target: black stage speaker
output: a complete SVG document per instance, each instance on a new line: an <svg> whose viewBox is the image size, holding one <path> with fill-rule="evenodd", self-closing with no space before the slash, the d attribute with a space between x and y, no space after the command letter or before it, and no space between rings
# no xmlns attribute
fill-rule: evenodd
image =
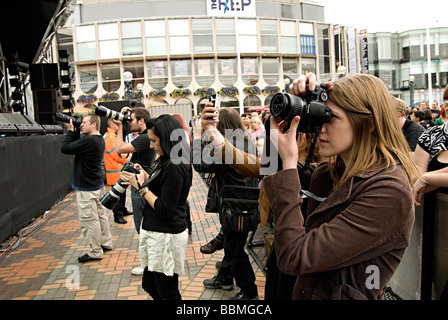
<svg viewBox="0 0 448 320"><path fill-rule="evenodd" d="M58 124L54 119L54 114L59 112L63 112L62 101L62 96L60 90L56 89L51 89L49 90L42 90L34 91L33 94L35 121L40 124L44 124L51 125Z"/></svg>
<svg viewBox="0 0 448 320"><path fill-rule="evenodd" d="M59 71L57 63L47 63L45 64L31 64L29 69L30 73L30 77L31 89L32 91L53 89L57 89L60 87L59 78Z"/></svg>

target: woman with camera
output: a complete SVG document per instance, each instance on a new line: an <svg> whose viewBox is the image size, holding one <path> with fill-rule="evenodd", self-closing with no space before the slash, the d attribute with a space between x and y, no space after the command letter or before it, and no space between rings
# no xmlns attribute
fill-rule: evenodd
<svg viewBox="0 0 448 320"><path fill-rule="evenodd" d="M122 176L129 184L138 189L141 196L146 200L141 227L139 247L141 258L141 263L144 268L142 283L143 289L149 293L154 300L182 300L179 290L178 275L184 273L184 267L188 237L186 214L186 202L192 182L192 169L189 163L189 147L185 137L184 130L178 120L170 115L162 115L157 118L151 119L147 121L148 136L151 142L150 148L154 149L159 157L156 161L155 166L149 173L145 171L138 164L139 174L122 171Z"/></svg>
<svg viewBox="0 0 448 320"><path fill-rule="evenodd" d="M420 174L410 156L408 146L396 120L396 113L391 105L388 91L380 79L370 75L358 75L344 77L327 86L329 90L327 105L331 110L331 120L324 123L318 137L320 155L329 158L328 162L312 167L307 171L299 171L297 167L298 150L295 146L297 129L301 120L298 115L293 118L289 129L283 134L287 122L274 117L270 119L270 140L274 142L282 161L283 170L264 178L263 183L274 215L275 231L274 241L279 269L286 274L297 275L292 299L376 299L397 268L409 241L414 219L413 193L411 183ZM306 95L306 83L312 91L316 85L315 76L309 73L293 82L290 92L300 97ZM305 221L302 213L304 190L308 196L308 215ZM226 141L218 135L210 132L214 145L218 146ZM310 173L310 179L301 176ZM310 181L307 185L300 181Z"/></svg>
<svg viewBox="0 0 448 320"><path fill-rule="evenodd" d="M255 283L256 278L247 254L244 249L249 231L236 232L236 231L224 226L221 233L214 239L211 242L222 238L222 243L224 250L224 257L220 268L217 275L213 278L204 280L205 287L211 289L216 289L233 290L233 278L240 290L231 300L253 300L258 299L258 289ZM227 164L223 162L220 158L215 156L213 148L208 148L212 145L204 145L201 140L202 136L201 123L198 121L193 130L194 139L192 144L193 164L194 169L198 172L214 173L215 176L210 184L216 186L216 191L215 198L219 197L224 187L229 186L235 186L256 187L257 183L256 179L243 176L239 174ZM245 132L240 115L234 109L228 108L219 110L218 122L216 129L223 135L227 135L227 139L236 147L241 149L250 154L256 155L256 147L249 134ZM245 204L243 209L248 210L249 205ZM209 204L214 199L208 199Z"/></svg>

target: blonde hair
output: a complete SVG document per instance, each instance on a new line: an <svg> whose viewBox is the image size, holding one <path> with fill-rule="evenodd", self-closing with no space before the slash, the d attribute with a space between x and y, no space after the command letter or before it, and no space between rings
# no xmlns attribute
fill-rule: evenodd
<svg viewBox="0 0 448 320"><path fill-rule="evenodd" d="M335 81L329 94L329 100L345 110L354 131L353 151L350 159L345 164L340 157L334 156L329 159L329 168L334 181L335 189L356 175L363 172L390 168L395 169L397 158L404 167L410 181L414 181L415 177L421 177L418 169L410 155L410 150L397 120L396 110L392 105L391 97L384 83L378 78L371 75L358 74L340 79Z"/></svg>
<svg viewBox="0 0 448 320"><path fill-rule="evenodd" d="M391 96L392 102L395 107L397 112L400 112L401 116L404 117L406 116L406 111L405 102L402 100L395 97Z"/></svg>

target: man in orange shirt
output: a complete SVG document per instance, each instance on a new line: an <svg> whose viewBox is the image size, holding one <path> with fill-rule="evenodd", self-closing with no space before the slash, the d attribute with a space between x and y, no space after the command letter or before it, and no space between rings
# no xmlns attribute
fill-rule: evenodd
<svg viewBox="0 0 448 320"><path fill-rule="evenodd" d="M106 172L106 176L107 184L111 186L115 185L120 178L122 168L124 163L128 162L128 155L124 156L116 152L116 143L118 126L109 118L107 131L104 136L105 142L104 161ZM114 216L114 221L117 223L123 224L127 223L127 220L122 217L133 213L128 211L125 205L126 203L126 192L123 192L116 206L113 210Z"/></svg>

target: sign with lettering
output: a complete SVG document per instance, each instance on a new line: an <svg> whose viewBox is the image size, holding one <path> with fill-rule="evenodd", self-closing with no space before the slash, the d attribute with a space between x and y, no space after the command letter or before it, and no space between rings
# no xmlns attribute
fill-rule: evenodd
<svg viewBox="0 0 448 320"><path fill-rule="evenodd" d="M206 0L207 6L207 13L209 16L213 16L226 17L224 16L233 17L256 17L256 5L255 0Z"/></svg>

